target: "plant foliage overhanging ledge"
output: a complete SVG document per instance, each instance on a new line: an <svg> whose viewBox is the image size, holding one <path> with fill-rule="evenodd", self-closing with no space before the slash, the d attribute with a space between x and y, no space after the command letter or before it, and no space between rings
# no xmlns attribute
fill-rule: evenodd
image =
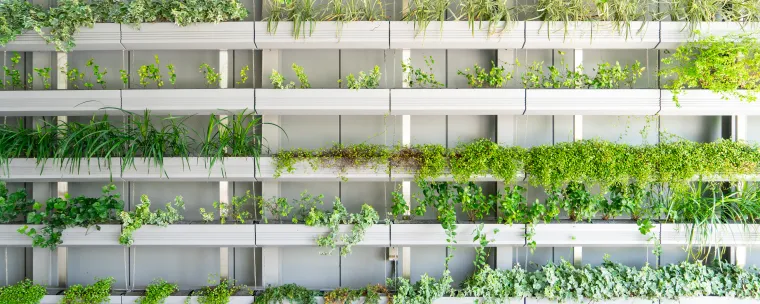
<svg viewBox="0 0 760 304"><path fill-rule="evenodd" d="M578 182L608 186L618 182L634 182L643 184L652 182L671 183L682 183L701 176L708 179L719 178L741 180L747 175L755 174L760 160L760 149L747 143L722 140L710 143L700 143L683 140L650 145L635 146L598 140L589 140L528 148L503 146L485 139L466 144L461 144L448 151L441 145L415 145L410 147L363 144L346 146L340 145L315 150L301 149L281 151L274 156L275 168L274 177L293 172L297 163L306 162L315 170L322 168L334 169L339 175L355 168L365 168L377 170L391 168L391 173L414 172L416 179L425 180L440 178L450 173L455 181L464 182L483 175L491 175L495 180L514 181L522 170L532 184L551 188L555 188L567 182Z"/></svg>

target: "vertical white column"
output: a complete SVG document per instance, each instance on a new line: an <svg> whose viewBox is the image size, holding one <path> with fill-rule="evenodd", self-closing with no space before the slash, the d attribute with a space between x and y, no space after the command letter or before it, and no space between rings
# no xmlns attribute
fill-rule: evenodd
<svg viewBox="0 0 760 304"><path fill-rule="evenodd" d="M737 115L733 117L733 132L734 130L733 139L736 141L747 141L747 115ZM733 263L740 268L744 268L746 264L747 256L747 246L734 246L732 249L732 255ZM743 186L741 182L737 184L737 190L742 190Z"/></svg>
<svg viewBox="0 0 760 304"><path fill-rule="evenodd" d="M219 89L227 89L229 81L229 50L219 50L219 72L220 76ZM219 181L219 188L220 218L227 217L230 199L229 196L229 181ZM220 247L220 278L229 278L229 247ZM227 115L219 115L220 121L225 121L227 119ZM224 129L219 129L218 132L224 132Z"/></svg>
<svg viewBox="0 0 760 304"><path fill-rule="evenodd" d="M578 141L583 139L583 115L573 115L573 140ZM574 67L578 72L583 64L583 50L577 48L574 52ZM573 247L573 264L577 267L582 266L582 247Z"/></svg>
<svg viewBox="0 0 760 304"><path fill-rule="evenodd" d="M401 254L402 268L402 277L409 279L411 276L411 247L402 247ZM411 115L402 115L402 145L409 147L411 144ZM411 181L406 180L402 182L402 193L407 204L411 205ZM407 63L411 58L411 49L402 49L402 62ZM409 73L405 71L402 76L404 80L409 77ZM408 83L405 81L402 82L402 88L409 88ZM408 9L408 1L403 1L405 10ZM411 211L407 211L407 215L409 215ZM409 206L408 210L411 210L411 206Z"/></svg>
<svg viewBox="0 0 760 304"><path fill-rule="evenodd" d="M272 285L275 286L281 284L280 247L264 247L262 250L262 286ZM262 50L262 57L261 82L263 88L272 89L273 87L269 79L273 69L281 72L281 52L278 50L268 50ZM281 129L274 127L262 128L262 136L266 139L271 153L275 153L279 150L281 142ZM262 198L267 199L280 196L280 184L276 181L262 181ZM265 124L270 123L280 125L280 116L276 115L262 115L262 122Z"/></svg>
<svg viewBox="0 0 760 304"><path fill-rule="evenodd" d="M513 126L514 128L515 115L496 115L496 124L497 128L496 133L496 142L500 144L514 145L514 135ZM496 269L511 269L513 266L513 261L514 247L508 246L499 246L495 248L496 260ZM500 66L508 66L510 62L514 62L515 54L515 49L498 49L497 54L496 63ZM497 184L497 191L502 193L507 185L500 180Z"/></svg>
<svg viewBox="0 0 760 304"><path fill-rule="evenodd" d="M56 286L57 278L54 278L54 260L56 253L46 248L32 248L32 280L36 283L46 286ZM50 198L53 194L52 189L52 183L46 182L33 182L32 197L35 201L43 202ZM52 52L32 52L31 57L33 68L43 68L48 67L55 69L53 65ZM45 117L33 117L34 128L44 124ZM33 83L35 89L44 89L40 80ZM9 51L8 56L12 55Z"/></svg>
<svg viewBox="0 0 760 304"><path fill-rule="evenodd" d="M56 57L57 66L56 69L58 74L57 79L57 90L67 90L67 79L66 75L67 71L68 63L67 53L63 52L57 52ZM58 285L64 288L67 284L67 261L68 252L66 247L59 247L57 256L58 276ZM57 197L63 198L68 191L68 182L57 182ZM57 116L57 124L67 123L67 116Z"/></svg>

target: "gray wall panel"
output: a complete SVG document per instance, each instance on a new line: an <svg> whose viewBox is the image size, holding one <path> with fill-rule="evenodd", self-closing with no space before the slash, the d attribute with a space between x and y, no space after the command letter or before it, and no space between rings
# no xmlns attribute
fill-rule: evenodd
<svg viewBox="0 0 760 304"><path fill-rule="evenodd" d="M237 283L255 287L257 283L256 276L256 263L257 259L260 259L260 253L255 253L256 248L234 248L234 277Z"/></svg>
<svg viewBox="0 0 760 304"><path fill-rule="evenodd" d="M653 247L632 247L628 248L614 247L583 247L583 264L600 265L603 263L605 255L608 254L610 261L629 266L642 267L648 264L653 267L657 264L657 257L652 254Z"/></svg>
<svg viewBox="0 0 760 304"><path fill-rule="evenodd" d="M289 116L281 116L280 126L285 130L287 136L281 136L281 148L286 149L303 148L310 149L326 147L339 142L339 116Z"/></svg>
<svg viewBox="0 0 760 304"><path fill-rule="evenodd" d="M362 204L368 204L376 210L381 220L384 219L392 204L391 195L395 188L391 183L371 182L341 182L341 200L349 213L360 213Z"/></svg>
<svg viewBox="0 0 760 304"><path fill-rule="evenodd" d="M353 246L351 254L341 258L341 286L352 288L361 288L370 284L374 285L379 284L384 284L388 276L389 268L389 263L387 260L387 248L367 247L359 247Z"/></svg>
<svg viewBox="0 0 760 304"><path fill-rule="evenodd" d="M446 116L411 116L411 144L437 144L446 145ZM399 121L401 118L399 115Z"/></svg>
<svg viewBox="0 0 760 304"><path fill-rule="evenodd" d="M0 263L0 281L4 283L4 285L14 284L24 279L27 263L25 251L25 248L13 247L0 247L0 258L7 262L7 270L6 267L6 262ZM30 260L28 264L32 264Z"/></svg>
<svg viewBox="0 0 760 304"><path fill-rule="evenodd" d="M362 143L387 145L391 146L401 142L401 133L402 125L401 118L397 116L350 116L344 115L340 117L341 124L340 125L340 142L346 145L357 144Z"/></svg>
<svg viewBox="0 0 760 304"><path fill-rule="evenodd" d="M703 142L711 142L721 137L721 117L717 116L664 116L660 118L661 120L661 130L664 134L660 137L664 140L668 137L668 134L674 134L678 137L688 140Z"/></svg>
<svg viewBox="0 0 760 304"><path fill-rule="evenodd" d="M280 263L282 272L282 284L293 283L298 284L310 289L329 289L339 287L340 283L339 280L340 272L339 268L340 258L337 248L332 255L321 255L320 253L326 250L318 247L282 247Z"/></svg>
<svg viewBox="0 0 760 304"><path fill-rule="evenodd" d="M140 195L147 194L152 203L151 208L163 208L167 202L174 202L175 196L182 196L184 200L185 204L184 221L201 221L202 218L198 209L202 207L209 211L212 207L213 202L219 200L219 184L214 182L177 183L175 182L138 182L133 185L131 200L131 205L133 210L135 205L140 204Z"/></svg>
<svg viewBox="0 0 760 304"><path fill-rule="evenodd" d="M181 290L194 289L207 285L211 274L218 276L220 269L219 248L213 247L196 247L192 248L152 246L148 247L136 247L133 257L134 277L134 284L136 288L143 288L156 278L161 278L179 285Z"/></svg>
<svg viewBox="0 0 760 304"><path fill-rule="evenodd" d="M496 140L496 116L463 116L458 115L454 116L448 116L448 136L447 143L448 147L454 147L461 143L468 143L480 138L488 138L492 140Z"/></svg>
<svg viewBox="0 0 760 304"><path fill-rule="evenodd" d="M657 127L659 118L654 116L584 116L583 125L584 139L598 139L622 143L635 144L657 144Z"/></svg>
<svg viewBox="0 0 760 304"><path fill-rule="evenodd" d="M126 288L125 276L127 257L127 248L120 246L98 246L94 247L68 247L68 284L90 284L94 282L96 278L114 277L116 288Z"/></svg>
<svg viewBox="0 0 760 304"><path fill-rule="evenodd" d="M159 55L160 65L160 69L164 82L162 89L169 89L173 88L169 81L167 65L173 64L177 75L176 88L181 89L206 88L206 80L203 74L199 71L199 67L205 63L211 66L217 72L219 72L219 58L218 51L180 51L166 50L162 51L130 51L130 88L142 88L139 82L138 70L143 65L155 64L155 55ZM156 84L152 83L146 88L156 88Z"/></svg>
<svg viewBox="0 0 760 304"><path fill-rule="evenodd" d="M435 278L440 278L444 269L444 263L446 255L446 248L441 246L417 246L411 248L411 282L416 282L420 279L421 275L426 274Z"/></svg>
<svg viewBox="0 0 760 304"><path fill-rule="evenodd" d="M294 63L304 68L304 73L307 75L312 88L338 88L337 78L339 80L339 55L337 50L285 50L281 52L281 65L282 71L278 71L289 81L293 81L298 88L299 83L295 73L291 67ZM268 75L272 71L266 71Z"/></svg>

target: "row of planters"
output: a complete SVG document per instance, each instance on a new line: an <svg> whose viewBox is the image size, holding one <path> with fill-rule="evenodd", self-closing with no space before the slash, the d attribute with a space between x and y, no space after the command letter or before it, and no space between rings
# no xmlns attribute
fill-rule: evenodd
<svg viewBox="0 0 760 304"><path fill-rule="evenodd" d="M219 89L223 77L209 63L200 65L198 71L205 79L206 89L182 89L160 90L177 84L177 73L188 72L170 62L164 66L156 55L154 63L143 65L134 74L120 69L121 85L106 84L107 68L102 68L91 58L83 69L64 69L70 90L51 90L51 68L36 68L34 73L23 73L18 67L20 54L11 57L11 67L5 66L5 80L1 85L8 91L0 91L0 115L86 115L103 109L134 111L141 111L148 108L161 114L169 113L176 114L218 113L254 109L260 114L304 114L383 115L387 113L403 115L463 114L552 115L568 114L639 115L750 115L759 113L760 109L752 104L760 87L760 44L754 37L729 35L720 37L711 36L680 46L673 55L662 59L664 67L656 74L666 80L662 86L666 90L650 89L633 89L646 70L638 61L628 65L606 62L600 63L589 73L585 73L582 66L572 67L565 61L563 52L559 52L559 62L556 66L534 61L519 76L514 71L523 64L515 62L514 67L493 62L490 69L477 65L457 72L472 89L442 90L445 86L432 71L435 63L432 57L425 59L426 68L414 67L411 62L401 62L405 87L421 90L393 89L380 89L382 74L378 65L371 71L350 74L337 82L349 89L299 90L312 88L305 69L295 63L291 66L299 81L287 79L278 71L273 70L270 77L272 89ZM238 85L247 86L250 67L246 65L240 69ZM521 83L524 89L502 89L513 80ZM42 83L42 91L27 91L35 81ZM627 89L624 95L613 90Z"/></svg>
<svg viewBox="0 0 760 304"><path fill-rule="evenodd" d="M453 280L446 270L441 278L435 278L424 275L414 284L405 279L389 279L386 285L372 285L359 289L339 288L323 292L311 290L294 284L270 287L256 293L246 286L226 280L216 281L217 285L203 288L181 296L177 285L158 279L151 284L141 293L132 292L120 293L112 291L113 278L100 279L91 285L74 285L57 296L47 296L45 288L26 280L0 289L0 299L7 303L39 304L100 303L123 304L184 303L211 304L271 304L275 303L326 304L340 304L361 303L365 304L410 303L426 304L515 303L608 303L615 301L622 303L682 303L756 303L760 296L757 286L760 275L729 264L718 262L709 266L698 263L685 262L657 268L646 266L639 269L606 261L600 266L573 267L570 263L548 264L533 272L527 272L520 267L496 271L486 266L479 269L456 288L452 288Z"/></svg>
<svg viewBox="0 0 760 304"><path fill-rule="evenodd" d="M413 202L407 201L399 190L392 193L392 203L384 226L377 210L365 204L358 213L350 213L338 198L326 207L323 196L304 194L298 199L254 197L250 195L232 198L230 203L215 202L212 209L198 210L205 223L216 223L216 213L221 217L218 225L174 225L183 221L181 196L161 210L150 212L150 201L146 195L132 212L123 212L124 204L111 186L105 188L101 198L52 198L43 205L29 200L23 190L3 196L4 223L13 223L26 215L26 226L5 226L10 236L17 230L31 237L31 245L52 248L59 245L162 245L168 234L176 245L261 246L318 245L331 252L341 245L341 255L349 254L353 245L381 246L438 245L453 244L472 245L548 246L617 245L638 246L681 245L699 247L740 244L749 245L758 243L755 222L759 219L760 189L755 183L742 182L757 173L760 151L754 146L724 140L712 143L677 142L646 146L633 146L600 141L583 141L530 148L504 147L485 139L447 151L437 144L395 148L369 145L335 146L328 149L283 151L274 156L272 178L290 174L299 164L307 177L312 169L347 179L371 171L388 179L388 169L402 176L398 180L415 179L420 190ZM486 175L492 180L507 182L509 186L497 194L487 194L473 181ZM524 182L515 182L526 176L528 184L545 189L545 198L528 202ZM430 209L441 226L420 223ZM29 246L29 241L17 235L9 245ZM257 222L261 225L223 225L227 220L242 224ZM275 223L291 223L303 225L266 225L270 220ZM447 178L456 182L430 182Z"/></svg>
<svg viewBox="0 0 760 304"><path fill-rule="evenodd" d="M401 21L389 22L383 2L377 1L333 1L323 8L315 8L312 0L285 1L277 0L264 0L265 17L263 22L246 22L249 12L238 0L205 2L136 0L127 2L108 0L93 1L65 0L47 10L22 0L4 1L0 9L0 18L7 23L0 35L0 45L9 50L33 51L54 50L65 51L80 50L199 49L307 48L557 48L670 48L686 41L695 29L713 33L740 32L752 27L760 17L760 10L750 3L734 10L734 5L697 3L694 9L683 9L690 4L651 5L648 1L632 0L618 0L611 4L607 2L544 0L529 6L510 7L505 3L495 3L491 7L474 0L462 1L453 10L451 0L419 0L411 2ZM527 12L527 21L517 21L521 12ZM445 21L447 13L454 13L455 21Z"/></svg>

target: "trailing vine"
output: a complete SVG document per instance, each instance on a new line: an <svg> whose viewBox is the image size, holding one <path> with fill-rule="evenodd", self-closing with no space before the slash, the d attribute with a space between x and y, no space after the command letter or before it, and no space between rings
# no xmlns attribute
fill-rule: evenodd
<svg viewBox="0 0 760 304"><path fill-rule="evenodd" d="M144 225L155 225L161 227L166 227L171 224L181 221L184 217L179 213L178 209L185 210L184 202L182 196L176 196L173 207L171 202L166 203L165 210L157 210L151 213L150 208L151 203L147 195L143 194L140 199L141 203L135 206L135 211L129 212L125 211L121 211L120 216L122 224L122 230L119 239L119 243L123 245L130 246L133 244L134 240L132 236L135 231L139 229Z"/></svg>
<svg viewBox="0 0 760 304"><path fill-rule="evenodd" d="M315 206L306 206L308 211L304 210L306 216L302 219L307 226L320 227L327 227L331 231L326 235L317 237L316 242L318 246L329 248L327 252L320 253L326 255L332 254L338 242L344 243L340 250L341 257L350 254L352 250L352 246L357 244L363 240L366 230L379 221L378 213L369 205L363 204L359 213L350 215L339 199L336 197L331 211L326 212L319 209ZM352 225L350 234L341 235L340 225Z"/></svg>

